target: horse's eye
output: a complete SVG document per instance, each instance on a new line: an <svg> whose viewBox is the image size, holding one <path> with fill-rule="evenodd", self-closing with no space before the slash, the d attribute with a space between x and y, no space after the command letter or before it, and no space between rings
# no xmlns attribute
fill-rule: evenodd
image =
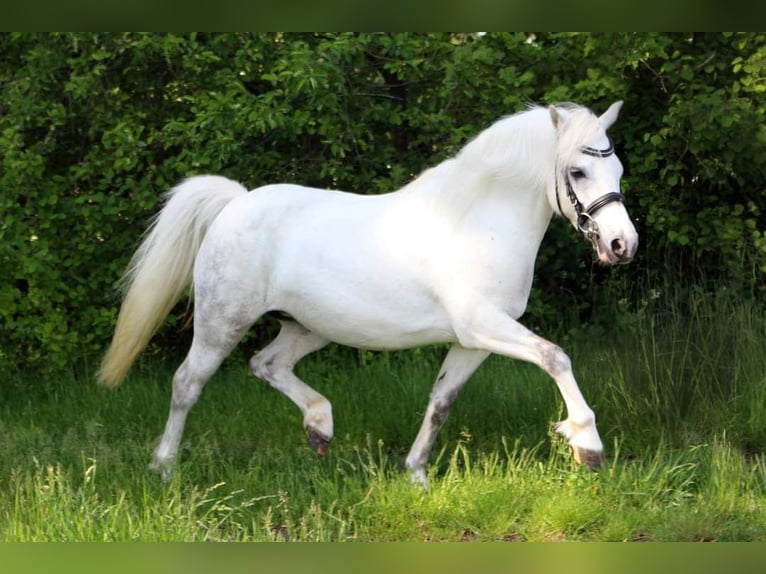
<svg viewBox="0 0 766 574"><path fill-rule="evenodd" d="M585 177L585 172L582 170L578 168L574 168L570 169L570 174L573 179L577 180L581 179Z"/></svg>

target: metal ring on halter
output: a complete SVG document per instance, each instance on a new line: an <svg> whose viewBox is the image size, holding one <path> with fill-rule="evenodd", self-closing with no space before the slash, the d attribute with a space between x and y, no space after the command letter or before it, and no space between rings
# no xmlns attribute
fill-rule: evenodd
<svg viewBox="0 0 766 574"><path fill-rule="evenodd" d="M600 236L598 224L588 212L583 212L577 215L577 224L578 230L586 236L589 240L594 241L598 240Z"/></svg>

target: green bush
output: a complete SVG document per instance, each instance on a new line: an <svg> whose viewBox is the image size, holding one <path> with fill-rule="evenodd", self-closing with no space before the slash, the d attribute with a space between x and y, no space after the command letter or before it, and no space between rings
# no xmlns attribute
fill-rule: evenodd
<svg viewBox="0 0 766 574"><path fill-rule="evenodd" d="M185 176L219 172L253 187L279 180L374 194L396 189L424 169L455 153L468 139L500 116L518 111L531 102L577 101L600 111L616 98L627 101L613 135L626 168L624 185L643 243L633 266L616 271L594 266L588 248L564 222L555 222L542 249L528 320L547 329L563 320L588 321L602 285L616 281L650 282L668 266L678 275L734 284L744 292L763 291L762 275L766 268L766 198L761 175L766 172L763 84L766 50L763 34L412 34L155 34L119 33L36 34L0 33L0 267L0 354L19 363L67 365L100 351L110 336L118 304L113 288L165 190Z"/></svg>

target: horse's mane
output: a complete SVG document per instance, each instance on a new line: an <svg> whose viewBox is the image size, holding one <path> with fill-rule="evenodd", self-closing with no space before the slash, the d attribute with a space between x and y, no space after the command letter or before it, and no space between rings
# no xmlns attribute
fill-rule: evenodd
<svg viewBox="0 0 766 574"><path fill-rule="evenodd" d="M567 102L554 105L562 117L566 118L566 127L557 134L547 107L532 105L526 110L501 119L479 134L460 151L456 158L466 164L474 163L494 173L500 178L513 177L522 172L547 174L552 167L557 155L560 163L569 164L580 148L604 137L604 131L596 115L588 108Z"/></svg>
<svg viewBox="0 0 766 574"><path fill-rule="evenodd" d="M570 164L582 145L591 145L604 135L603 127L590 109L571 103L558 103L555 107L566 120L565 128L557 134L548 107L532 105L528 109L500 119L473 138L452 158L424 171L404 188L415 193L426 192L432 200L441 204L451 203L459 215L489 186L499 183L509 188L534 188L543 190L549 187L555 172L557 161L564 165Z"/></svg>

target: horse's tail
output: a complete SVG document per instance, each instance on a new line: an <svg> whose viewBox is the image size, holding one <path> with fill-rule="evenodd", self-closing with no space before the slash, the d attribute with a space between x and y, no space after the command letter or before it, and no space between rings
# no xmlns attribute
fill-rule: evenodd
<svg viewBox="0 0 766 574"><path fill-rule="evenodd" d="M124 297L117 322L113 339L104 357L97 378L103 385L116 387L125 377L131 365L191 282L195 257L209 226L225 206L236 197L248 191L239 183L220 176L197 176L185 180L167 193L165 205L152 222L145 239L135 253L121 282Z"/></svg>

